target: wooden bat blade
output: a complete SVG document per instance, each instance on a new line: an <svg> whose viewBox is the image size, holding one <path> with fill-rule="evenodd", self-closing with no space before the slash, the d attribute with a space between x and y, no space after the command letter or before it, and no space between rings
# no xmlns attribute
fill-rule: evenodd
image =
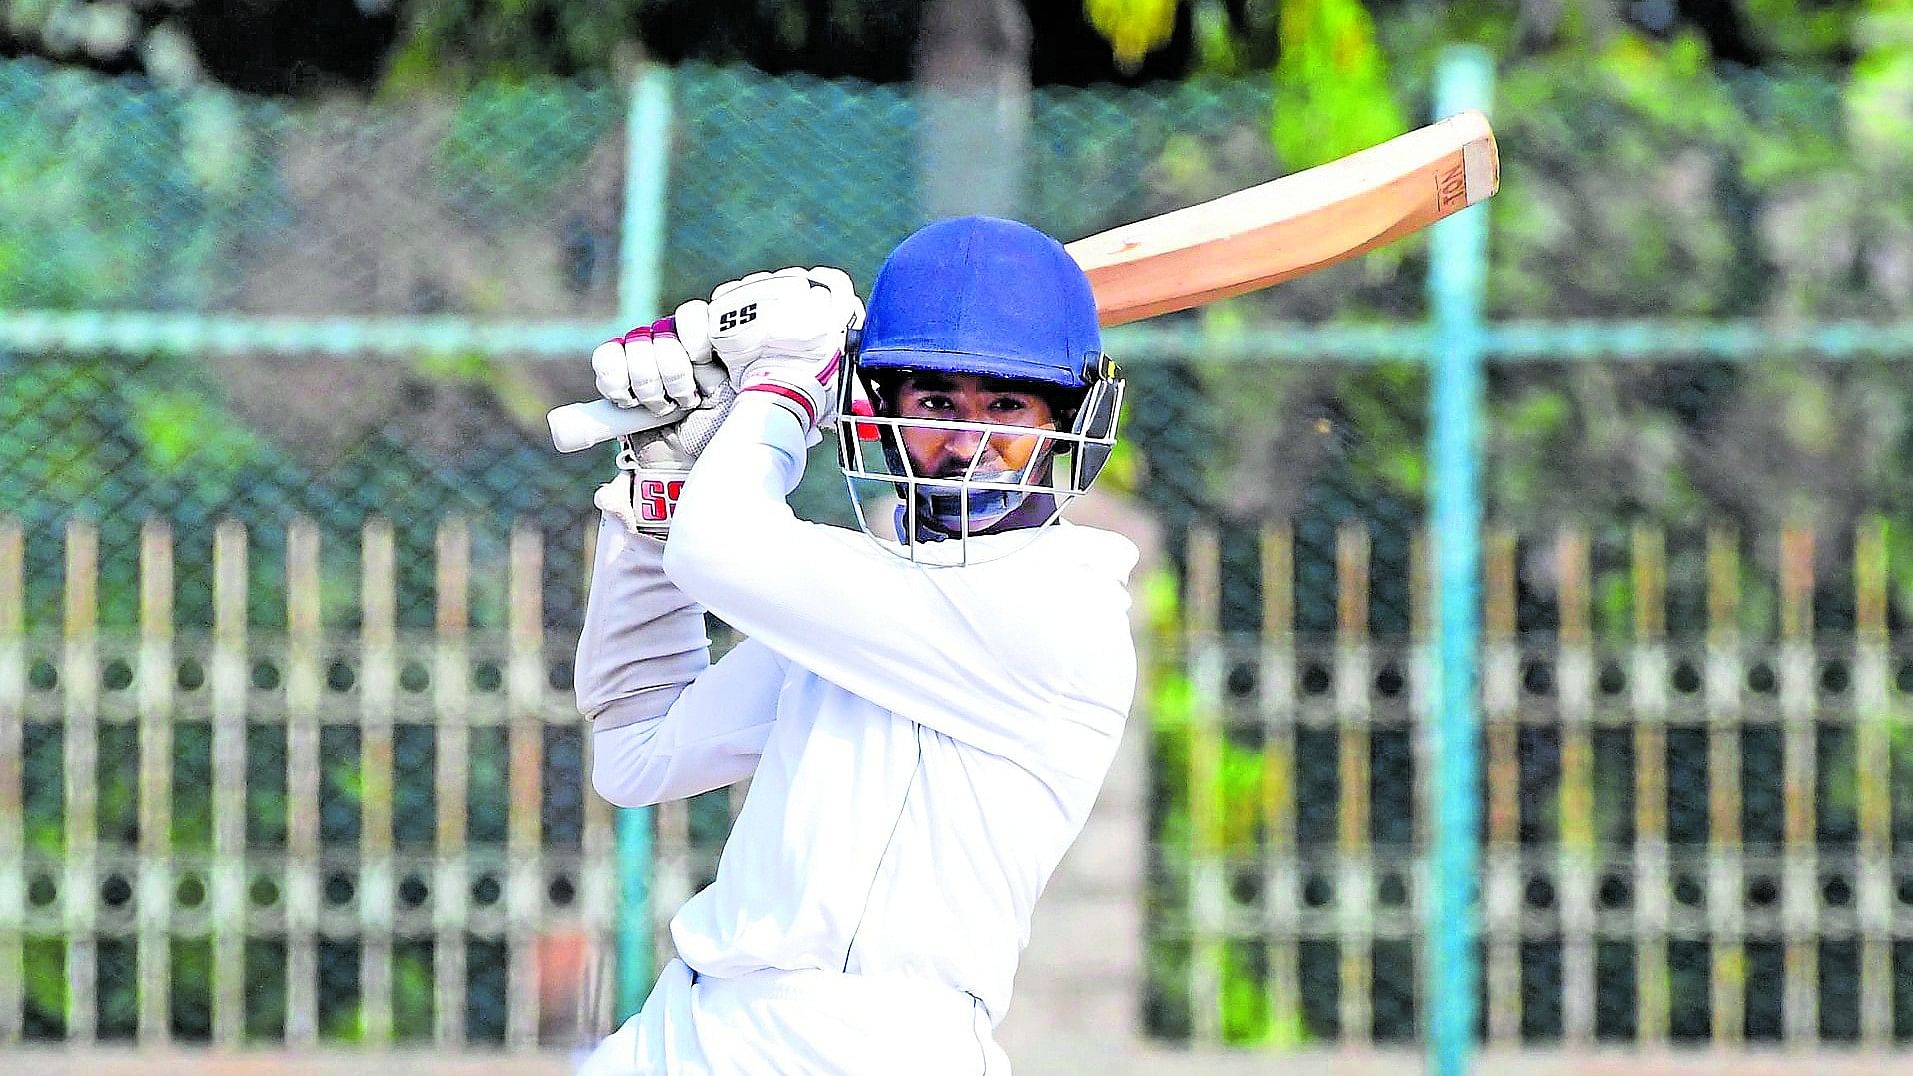
<svg viewBox="0 0 1913 1076"><path fill-rule="evenodd" d="M1371 251L1492 195L1498 187L1499 161L1493 133L1485 116L1471 110L1332 162L1177 211L1084 238L1065 246L1089 276L1103 325L1116 325L1261 289Z"/></svg>

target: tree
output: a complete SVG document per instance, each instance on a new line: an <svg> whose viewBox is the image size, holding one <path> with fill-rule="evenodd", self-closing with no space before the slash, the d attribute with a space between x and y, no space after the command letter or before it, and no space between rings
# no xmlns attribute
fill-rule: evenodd
<svg viewBox="0 0 1913 1076"><path fill-rule="evenodd" d="M202 78L252 93L290 94L469 81L478 78L611 71L636 58L750 64L773 74L796 72L888 82L910 81L920 25L940 0L40 0L14 0L0 23L0 56L31 56L114 74L143 73L174 82ZM1031 44L1029 63L1033 82L1083 84L1180 77L1190 58L1189 12L1165 0L1176 13L1172 39L1137 65L1120 63L1078 3L1002 0L1003 13L1018 12Z"/></svg>
<svg viewBox="0 0 1913 1076"><path fill-rule="evenodd" d="M398 13L378 0L118 0L50 0L34 5L18 4L0 24L0 56L33 56L110 73L143 73L168 81L209 80L249 92L275 94L311 92L338 86L370 87L382 76L386 59L399 35Z"/></svg>

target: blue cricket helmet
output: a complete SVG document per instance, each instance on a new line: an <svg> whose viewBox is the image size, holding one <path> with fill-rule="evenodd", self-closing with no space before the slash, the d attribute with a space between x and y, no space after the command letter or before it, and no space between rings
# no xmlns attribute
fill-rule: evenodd
<svg viewBox="0 0 1913 1076"><path fill-rule="evenodd" d="M864 530L878 534L864 514L858 481L890 483L903 500L893 526L914 560L919 542L954 538L967 550L969 536L996 529L1041 527L1055 520L1063 504L1085 492L1108 460L1125 387L1119 371L1103 354L1094 296L1082 269L1057 241L1030 226L1004 219L974 216L936 222L915 232L891 253L872 284L863 326L852 335L840 409L840 461ZM1061 428L907 419L884 412L883 398L901 376L911 372L971 375L1036 384L1053 402ZM988 434L962 474L920 475L908 459L902 433L909 428L973 429ZM1041 445L1017 471L986 468L983 446L997 436L1038 437ZM877 408L859 408L854 394L860 384Z"/></svg>
<svg viewBox="0 0 1913 1076"><path fill-rule="evenodd" d="M858 363L866 374L906 370L953 372L1040 382L1069 390L1085 390L1102 372L1101 336L1093 294L1086 276L1060 243L1029 225L997 218L974 216L941 221L920 229L894 249L872 284L859 346Z"/></svg>

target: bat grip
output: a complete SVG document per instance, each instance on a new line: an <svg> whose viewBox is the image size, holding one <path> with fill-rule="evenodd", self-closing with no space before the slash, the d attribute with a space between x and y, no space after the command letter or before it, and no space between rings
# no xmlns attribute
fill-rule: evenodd
<svg viewBox="0 0 1913 1076"><path fill-rule="evenodd" d="M549 411L547 417L554 447L561 453L578 452L617 437L666 426L684 416L683 409L675 408L659 415L641 407L621 408L607 400L600 400L562 405Z"/></svg>

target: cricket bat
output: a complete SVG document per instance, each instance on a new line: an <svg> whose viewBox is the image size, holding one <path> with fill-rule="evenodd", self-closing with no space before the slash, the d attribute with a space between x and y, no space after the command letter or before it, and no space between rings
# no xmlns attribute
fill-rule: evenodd
<svg viewBox="0 0 1913 1076"><path fill-rule="evenodd" d="M1102 325L1112 326L1251 292L1333 265L1385 245L1491 196L1498 189L1499 163L1494 135L1484 114L1470 110L1332 162L1195 205L1080 239L1065 246L1089 277ZM666 425L680 417L677 411L655 415L641 408L625 409L603 400L560 406L548 414L554 445L561 452L575 452L618 436Z"/></svg>

